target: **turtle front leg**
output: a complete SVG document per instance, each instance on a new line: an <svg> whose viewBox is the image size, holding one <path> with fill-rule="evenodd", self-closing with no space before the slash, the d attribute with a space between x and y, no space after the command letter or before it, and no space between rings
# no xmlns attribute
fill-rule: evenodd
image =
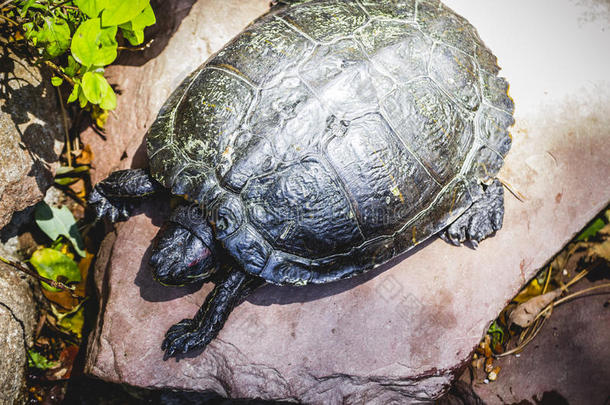
<svg viewBox="0 0 610 405"><path fill-rule="evenodd" d="M104 180L98 183L94 188L89 198L88 203L95 213L97 220L106 217L112 222L120 220L124 220L129 217L134 204L138 198L143 198L164 190L163 186L151 177L147 169L132 169L116 171L111 174Z"/></svg>
<svg viewBox="0 0 610 405"><path fill-rule="evenodd" d="M161 347L165 351L164 360L187 352L191 350L204 348L218 335L230 313L237 303L255 289L264 284L262 280L241 271L235 270L229 273L225 279L218 283L208 295L203 305L193 319L185 319L168 329Z"/></svg>
<svg viewBox="0 0 610 405"><path fill-rule="evenodd" d="M469 241L476 247L478 243L502 228L504 212L504 194L503 187L500 181L496 179L490 185L485 187L482 198L476 202L444 231L441 234L441 238L448 242L457 246L466 241Z"/></svg>

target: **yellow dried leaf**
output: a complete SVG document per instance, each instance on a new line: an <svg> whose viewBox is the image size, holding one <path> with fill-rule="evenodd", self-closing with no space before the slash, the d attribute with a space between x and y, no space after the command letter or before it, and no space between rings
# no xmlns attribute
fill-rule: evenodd
<svg viewBox="0 0 610 405"><path fill-rule="evenodd" d="M490 372L493 370L493 359L491 358L487 358L485 362L485 371L489 373Z"/></svg>
<svg viewBox="0 0 610 405"><path fill-rule="evenodd" d="M542 293L543 286L542 286L535 277L528 285L525 289L520 292L513 300L518 303L523 303L528 301L532 298L538 296Z"/></svg>
<svg viewBox="0 0 610 405"><path fill-rule="evenodd" d="M89 144L85 144L81 151L79 155L76 159L76 163L79 165L91 165L93 158L93 153Z"/></svg>

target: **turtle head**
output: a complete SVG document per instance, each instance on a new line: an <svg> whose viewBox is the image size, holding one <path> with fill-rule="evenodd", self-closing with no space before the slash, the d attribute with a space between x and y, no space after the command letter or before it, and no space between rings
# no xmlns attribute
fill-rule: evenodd
<svg viewBox="0 0 610 405"><path fill-rule="evenodd" d="M216 251L211 229L198 207L194 206L181 206L176 209L168 221L164 224L154 240L150 262L154 279L163 285L174 286L179 286L199 281L207 281L217 269Z"/></svg>

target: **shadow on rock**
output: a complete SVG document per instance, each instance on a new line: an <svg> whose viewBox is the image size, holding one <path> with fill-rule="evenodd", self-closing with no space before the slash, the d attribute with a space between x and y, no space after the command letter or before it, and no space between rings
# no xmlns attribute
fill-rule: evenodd
<svg viewBox="0 0 610 405"><path fill-rule="evenodd" d="M188 295L192 294L199 290L203 286L203 282L188 285L181 287L176 287L164 286L154 280L152 276L151 268L148 262L151 254L152 246L149 246L146 251L142 259L138 272L134 281L135 285L139 287L140 291L140 296L145 300L149 302L161 302L170 301Z"/></svg>
<svg viewBox="0 0 610 405"><path fill-rule="evenodd" d="M161 302L170 301L193 293L199 290L203 284L202 282L189 285L182 287L170 287L161 285L153 279L149 260L151 255L152 243L146 250L141 260L140 266L134 282L136 286L140 289L140 296L145 300L151 302ZM153 200L147 201L136 207L135 214L143 214L151 218L154 225L160 227L170 215L170 203L169 196L156 196Z"/></svg>
<svg viewBox="0 0 610 405"><path fill-rule="evenodd" d="M21 137L21 141L33 157L40 159L47 163L53 163L59 160L54 150L54 140L63 141L63 132L44 124L49 117L59 115L59 105L56 93L50 85L50 75L29 65L25 59L21 59L4 47L0 47L0 97L3 101L0 108L2 112L10 115L16 129ZM23 124L28 124L23 131Z"/></svg>
<svg viewBox="0 0 610 405"><path fill-rule="evenodd" d="M152 0L151 4L156 16L156 24L145 29L145 44L149 41L153 40L148 47L140 51L125 51L120 54L115 64L131 66L140 66L152 59L156 58L165 48L183 20L189 13L196 0Z"/></svg>
<svg viewBox="0 0 610 405"><path fill-rule="evenodd" d="M404 254L396 257L375 269L369 271L363 274L347 279L325 284L315 285L313 284L301 287L277 286L268 284L260 288L245 300L255 305L266 306L275 304L284 305L288 304L309 302L342 293L367 282L375 278L408 257L416 253L430 244L436 238L431 238Z"/></svg>

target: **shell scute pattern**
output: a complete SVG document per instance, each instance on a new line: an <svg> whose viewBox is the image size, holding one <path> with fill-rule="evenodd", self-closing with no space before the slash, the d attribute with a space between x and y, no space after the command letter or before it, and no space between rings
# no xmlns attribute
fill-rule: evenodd
<svg viewBox="0 0 610 405"><path fill-rule="evenodd" d="M392 89L393 83L391 79L379 73L372 65L355 40L351 39L343 39L331 45L320 45L306 62L299 68L299 74L302 80L311 88L319 103L325 105L338 119L351 120L378 110L379 100Z"/></svg>
<svg viewBox="0 0 610 405"><path fill-rule="evenodd" d="M303 161L289 166L266 176L253 179L242 192L242 199L247 207L250 221L276 249L306 257L322 257L330 255L337 251L343 251L363 242L354 213L345 196L342 187L330 173L324 164L314 158Z"/></svg>
<svg viewBox="0 0 610 405"><path fill-rule="evenodd" d="M274 160L287 161L298 159L302 156L304 151L311 150L318 142L319 134L323 132L328 114L324 107L312 94L309 88L298 76L297 72L291 71L279 76L266 88L261 90L259 104L253 109L247 125L253 132L270 140L275 154Z"/></svg>
<svg viewBox="0 0 610 405"><path fill-rule="evenodd" d="M460 172L464 159L469 152L473 141L472 126L471 122L464 117L462 112L457 105L453 102L429 79L420 79L400 87L389 95L382 104L384 115L395 131L405 144L428 170L434 181L441 185L446 185ZM422 137L422 132L428 136Z"/></svg>
<svg viewBox="0 0 610 405"><path fill-rule="evenodd" d="M286 23L273 17L268 17L261 19L253 24L244 32L238 36L227 46L221 50L215 58L210 61L210 65L230 70L245 78L256 86L262 86L268 78L274 76L286 67L287 62L296 61L314 45L304 41L287 28ZM255 59L256 63L252 63Z"/></svg>
<svg viewBox="0 0 610 405"><path fill-rule="evenodd" d="M427 68L433 41L425 36L419 29L412 25L408 25L400 21L386 21L374 20L355 34L356 38L362 45L375 69L385 74L394 83L405 83L418 77L426 77L428 73Z"/></svg>
<svg viewBox="0 0 610 405"><path fill-rule="evenodd" d="M285 21L298 32L318 43L329 43L339 38L352 36L355 30L361 27L368 21L368 17L355 1L343 0L314 0L298 6L280 16Z"/></svg>
<svg viewBox="0 0 610 405"><path fill-rule="evenodd" d="M363 233L368 240L381 234L390 235L399 229L404 218L410 218L430 203L430 196L435 196L442 188L430 178L425 169L403 146L382 117L378 114L370 114L352 122L344 137L334 137L328 146L328 155L340 178L344 179L346 188L351 191L351 197L358 208L357 215ZM367 173L366 176L352 176L351 173ZM379 205L379 201L385 202Z"/></svg>
<svg viewBox="0 0 610 405"><path fill-rule="evenodd" d="M477 35L474 28L463 18L459 16L446 7L438 0L419 0L417 6L417 22L423 32L435 40L454 47L471 56L475 56Z"/></svg>
<svg viewBox="0 0 610 405"><path fill-rule="evenodd" d="M154 176L179 194L186 194L206 207L216 237L245 270L275 284L321 283L355 275L384 262L418 244L447 225L465 211L482 193L477 181L496 175L511 144L507 128L513 123L513 106L505 80L496 76L499 69L494 55L485 47L472 25L437 1L427 0L290 0L256 21L191 77L172 95L149 134L149 153Z"/></svg>
<svg viewBox="0 0 610 405"><path fill-rule="evenodd" d="M268 139L257 136L253 136L247 145L235 148L238 152L228 167L227 171L221 173L223 186L236 192L240 192L254 173L268 173L274 171L280 163L280 159L276 156L276 152L271 143Z"/></svg>
<svg viewBox="0 0 610 405"><path fill-rule="evenodd" d="M467 109L474 112L479 106L481 101L478 69L473 58L461 52L454 48L439 43L434 49L430 61L430 76L445 92L453 97Z"/></svg>
<svg viewBox="0 0 610 405"><path fill-rule="evenodd" d="M416 0L361 0L360 2L363 7L370 16L374 17L396 19L407 21L412 21L415 17L415 10Z"/></svg>

